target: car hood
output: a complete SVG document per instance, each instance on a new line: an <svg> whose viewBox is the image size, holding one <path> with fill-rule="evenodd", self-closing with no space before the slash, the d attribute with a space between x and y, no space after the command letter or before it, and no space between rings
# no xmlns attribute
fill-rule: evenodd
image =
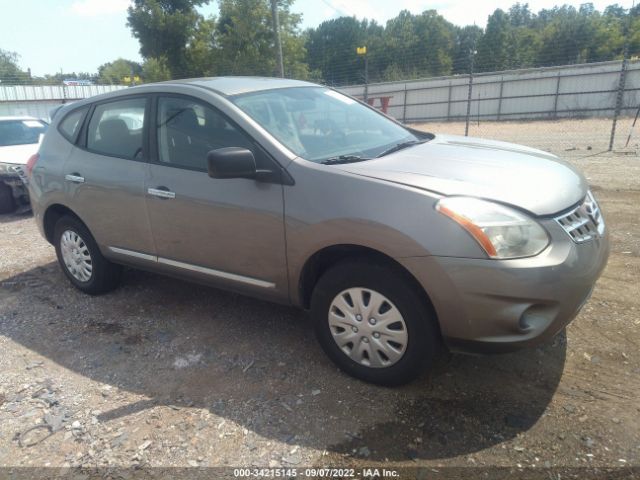
<svg viewBox="0 0 640 480"><path fill-rule="evenodd" d="M513 205L540 216L554 214L579 202L586 194L588 186L582 174L566 162L547 152L515 144L461 136L437 135L433 140L380 158L362 162L340 165L340 169L356 174L407 185L445 195L461 195L479 197Z"/></svg>
<svg viewBox="0 0 640 480"><path fill-rule="evenodd" d="M8 163L21 165L25 165L28 161L30 157L38 151L39 144L28 144L24 145L18 145L4 146L0 147L0 163Z"/></svg>

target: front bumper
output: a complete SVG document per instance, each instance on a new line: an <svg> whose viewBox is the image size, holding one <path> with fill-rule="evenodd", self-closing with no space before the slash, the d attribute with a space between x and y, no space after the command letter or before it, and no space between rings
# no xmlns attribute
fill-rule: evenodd
<svg viewBox="0 0 640 480"><path fill-rule="evenodd" d="M586 243L577 244L553 221L544 224L553 239L551 245L542 253L534 257L510 260L500 260L442 257L415 257L398 259L420 282L430 297L436 312L445 343L453 350L488 352L509 351L538 344L558 333L576 316L589 297L596 281L605 267L609 252L608 231Z"/></svg>

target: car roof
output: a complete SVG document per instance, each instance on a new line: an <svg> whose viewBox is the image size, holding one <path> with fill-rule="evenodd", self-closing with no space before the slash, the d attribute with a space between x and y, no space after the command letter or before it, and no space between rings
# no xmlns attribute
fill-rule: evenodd
<svg viewBox="0 0 640 480"><path fill-rule="evenodd" d="M226 77L209 77L178 80L162 83L183 84L191 84L207 88L226 96L231 96L246 93L283 88L298 87L311 87L319 85L308 82L296 80L270 77L232 76Z"/></svg>
<svg viewBox="0 0 640 480"><path fill-rule="evenodd" d="M145 84L117 90L79 100L58 109L55 114L55 120L62 114L76 107L80 108L97 101L110 100L123 96L146 92L157 92L161 86L191 85L201 88L207 89L223 96L232 96L245 93L295 87L320 87L320 85L304 81L270 77L229 76L227 77L212 77L192 78Z"/></svg>

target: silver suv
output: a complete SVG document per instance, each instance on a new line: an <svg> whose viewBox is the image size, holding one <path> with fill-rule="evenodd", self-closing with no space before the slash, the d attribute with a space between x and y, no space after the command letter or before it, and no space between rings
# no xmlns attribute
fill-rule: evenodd
<svg viewBox="0 0 640 480"><path fill-rule="evenodd" d="M607 260L609 246L604 220L583 176L568 164L546 152L507 143L425 133L405 127L355 99L323 86L291 80L237 77L187 80L140 86L80 101L63 108L56 116L36 157L27 167L35 220L45 238L54 245L63 272L76 287L89 294L107 293L118 285L124 265L176 276L310 310L317 336L328 356L343 370L363 380L387 385L405 382L415 377L443 345L456 350L501 351L539 343L563 329L585 303Z"/></svg>

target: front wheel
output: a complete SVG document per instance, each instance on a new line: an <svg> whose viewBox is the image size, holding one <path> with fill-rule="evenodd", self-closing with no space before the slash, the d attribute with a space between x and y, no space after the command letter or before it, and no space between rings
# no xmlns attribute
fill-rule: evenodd
<svg viewBox="0 0 640 480"><path fill-rule="evenodd" d="M402 273L388 266L369 263L363 260L342 262L325 272L318 282L312 296L311 311L317 338L327 355L346 373L368 382L385 385L398 385L411 381L433 361L439 345L439 336L434 316L417 290Z"/></svg>
<svg viewBox="0 0 640 480"><path fill-rule="evenodd" d="M57 221L54 230L54 243L59 263L65 274L77 289L92 295L106 293L116 288L120 281L122 271L122 267L108 261L101 253L93 237L85 225L74 216L64 216Z"/></svg>

